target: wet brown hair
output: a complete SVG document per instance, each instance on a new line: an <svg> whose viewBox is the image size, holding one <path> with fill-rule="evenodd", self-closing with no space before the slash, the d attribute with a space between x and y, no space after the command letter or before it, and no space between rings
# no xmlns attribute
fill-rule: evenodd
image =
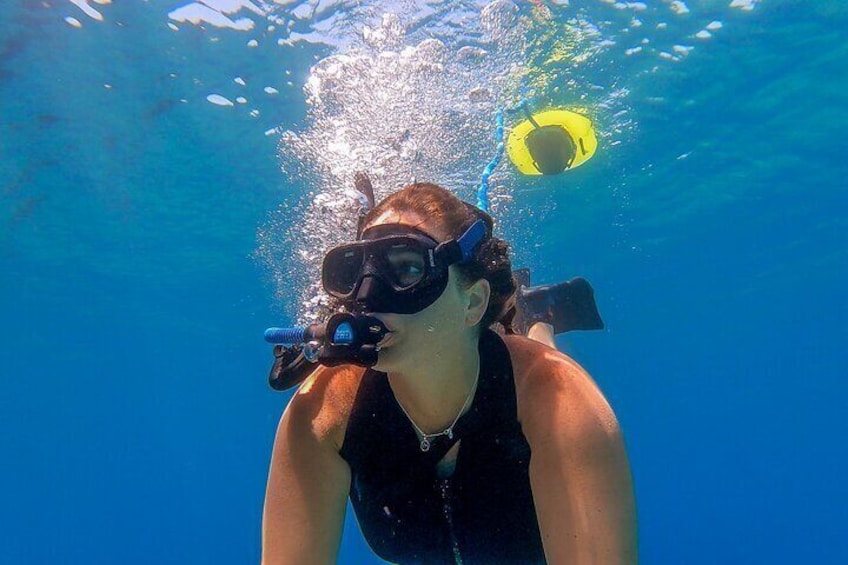
<svg viewBox="0 0 848 565"><path fill-rule="evenodd" d="M467 287L484 277L490 284L491 292L488 307L480 322L480 328L486 328L498 321L508 308L516 289L509 252L509 246L505 241L492 236L493 221L489 215L475 207L462 201L446 189L431 183L414 183L386 197L367 213L360 223L361 228L368 226L382 214L388 210L415 214L433 223L440 231L448 234L452 238L457 238L478 219L484 219L490 236L476 247L473 259L467 263L455 265L461 277L461 282Z"/></svg>

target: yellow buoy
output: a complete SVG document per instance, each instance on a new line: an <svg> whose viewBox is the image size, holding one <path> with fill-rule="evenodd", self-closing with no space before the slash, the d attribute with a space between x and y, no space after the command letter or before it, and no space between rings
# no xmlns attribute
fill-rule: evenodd
<svg viewBox="0 0 848 565"><path fill-rule="evenodd" d="M508 137L506 147L509 158L521 173L528 175L554 175L579 166L591 158L597 149L597 142L591 120L583 115L565 110L548 110L533 115L513 128Z"/></svg>

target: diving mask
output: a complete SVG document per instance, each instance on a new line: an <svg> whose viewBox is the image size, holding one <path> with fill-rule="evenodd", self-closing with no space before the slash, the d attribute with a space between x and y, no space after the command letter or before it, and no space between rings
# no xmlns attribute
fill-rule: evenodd
<svg viewBox="0 0 848 565"><path fill-rule="evenodd" d="M345 303L364 306L369 312L412 314L422 311L435 302L444 291L448 282L448 267L452 264L459 264L472 260L475 247L488 236L488 227L482 219L478 219L457 239L440 243L422 231L410 226L394 224L376 225L362 233L365 239L329 250L322 264L322 284L327 293Z"/></svg>

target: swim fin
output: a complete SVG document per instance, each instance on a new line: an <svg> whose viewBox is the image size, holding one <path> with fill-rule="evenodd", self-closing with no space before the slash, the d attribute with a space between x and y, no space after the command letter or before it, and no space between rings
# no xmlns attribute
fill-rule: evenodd
<svg viewBox="0 0 848 565"><path fill-rule="evenodd" d="M552 285L530 286L530 274L528 269L517 269L513 274L517 282L515 313L512 322L513 329L521 335L526 335L530 327L538 321L553 325L555 335L574 330L596 330L604 328L604 323L598 311L591 285L583 277L577 277L565 282Z"/></svg>

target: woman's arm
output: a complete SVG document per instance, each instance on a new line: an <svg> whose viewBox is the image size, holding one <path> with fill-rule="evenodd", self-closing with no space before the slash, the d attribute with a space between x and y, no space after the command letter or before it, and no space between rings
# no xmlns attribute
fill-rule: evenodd
<svg viewBox="0 0 848 565"><path fill-rule="evenodd" d="M634 564L638 561L635 505L631 474L619 425L611 408L591 378L576 362L558 352L528 342L523 346L527 370L517 382L520 421L531 448L530 479L546 556L550 564L601 564L605 565Z"/></svg>
<svg viewBox="0 0 848 565"><path fill-rule="evenodd" d="M301 388L289 404L279 424L273 450L263 516L262 547L262 563L266 565L289 564L335 564L340 542L350 481L349 467L341 457L328 429L327 420L334 420L322 405L323 396L311 387L317 375L313 375Z"/></svg>

